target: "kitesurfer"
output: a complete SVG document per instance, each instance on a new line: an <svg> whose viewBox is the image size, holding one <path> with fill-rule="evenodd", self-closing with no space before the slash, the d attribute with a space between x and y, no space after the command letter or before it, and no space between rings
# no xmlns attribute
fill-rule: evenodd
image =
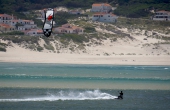
<svg viewBox="0 0 170 110"><path fill-rule="evenodd" d="M118 94L120 94L118 97L118 99L123 99L123 92L122 91Z"/></svg>

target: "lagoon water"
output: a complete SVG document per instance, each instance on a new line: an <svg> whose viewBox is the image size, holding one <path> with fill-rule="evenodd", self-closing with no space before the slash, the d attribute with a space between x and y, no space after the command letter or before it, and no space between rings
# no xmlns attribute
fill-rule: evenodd
<svg viewBox="0 0 170 110"><path fill-rule="evenodd" d="M51 64L11 63L0 63L0 109L3 110L60 110L58 109L65 110L126 110L169 110L170 106L170 66L132 66L110 65L86 65L64 64ZM115 99L119 93L117 92L121 90L124 92L124 100L119 100Z"/></svg>

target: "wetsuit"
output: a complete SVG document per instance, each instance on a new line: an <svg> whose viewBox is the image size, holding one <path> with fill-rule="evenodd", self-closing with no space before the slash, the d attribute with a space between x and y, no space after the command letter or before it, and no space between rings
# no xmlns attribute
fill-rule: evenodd
<svg viewBox="0 0 170 110"><path fill-rule="evenodd" d="M123 92L122 91L118 94L121 94L117 97L120 99L123 99Z"/></svg>

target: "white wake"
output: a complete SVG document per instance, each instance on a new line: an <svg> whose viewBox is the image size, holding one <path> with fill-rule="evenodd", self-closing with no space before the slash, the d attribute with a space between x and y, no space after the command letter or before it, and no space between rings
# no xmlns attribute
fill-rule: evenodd
<svg viewBox="0 0 170 110"><path fill-rule="evenodd" d="M48 92L47 96L41 97L35 97L31 98L31 97L19 99L0 99L0 102L15 102L30 101L50 101L65 100L106 100L118 98L115 96L113 96L107 93L102 92L99 90L95 90L93 91L86 91L82 92L78 91L68 91L70 92L61 91L55 94L49 93Z"/></svg>

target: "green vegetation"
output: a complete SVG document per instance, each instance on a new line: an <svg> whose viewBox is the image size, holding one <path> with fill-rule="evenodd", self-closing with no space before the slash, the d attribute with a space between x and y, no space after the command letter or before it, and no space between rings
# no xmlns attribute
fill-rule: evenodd
<svg viewBox="0 0 170 110"><path fill-rule="evenodd" d="M8 44L2 43L0 43L0 46L6 47L7 45Z"/></svg>
<svg viewBox="0 0 170 110"><path fill-rule="evenodd" d="M6 49L1 47L0 46L0 51L6 52Z"/></svg>
<svg viewBox="0 0 170 110"><path fill-rule="evenodd" d="M24 35L24 33L19 31L11 31L13 32L1 33L0 35Z"/></svg>
<svg viewBox="0 0 170 110"><path fill-rule="evenodd" d="M13 41L11 42L20 44L25 42L29 44L35 44L33 43L38 44L39 37L28 36L22 35L24 36L19 35L21 36L7 35L2 35L1 34L0 39L7 41L5 40Z"/></svg>
<svg viewBox="0 0 170 110"><path fill-rule="evenodd" d="M28 48L32 50L36 50L36 45L34 44L31 44L27 45L27 49Z"/></svg>
<svg viewBox="0 0 170 110"><path fill-rule="evenodd" d="M88 23L87 20L83 20L82 18L82 20L74 19L75 20L71 20L70 23L72 23L81 27L85 28L89 27L94 28L95 26L94 27L92 23Z"/></svg>
<svg viewBox="0 0 170 110"><path fill-rule="evenodd" d="M0 51L5 52L6 52L6 50L7 44L3 43L0 43Z"/></svg>
<svg viewBox="0 0 170 110"><path fill-rule="evenodd" d="M44 51L43 47L39 46L37 47L37 51L41 52L43 49Z"/></svg>
<svg viewBox="0 0 170 110"><path fill-rule="evenodd" d="M66 41L64 40L68 41L72 40L73 42L78 43L88 42L90 40L88 39L83 35L71 34L62 34L64 35L59 35L61 41Z"/></svg>
<svg viewBox="0 0 170 110"><path fill-rule="evenodd" d="M48 44L49 45L44 44L44 46L47 50L51 50L54 51L54 47L52 45Z"/></svg>
<svg viewBox="0 0 170 110"><path fill-rule="evenodd" d="M170 29L168 28L166 28L170 26L170 22L164 21L155 21L147 19L127 18L120 18L116 21L119 21L115 24L113 24L120 28L124 28L125 27L129 29L129 30L132 29L148 30L149 31L155 30L155 31L167 33L170 32Z"/></svg>
<svg viewBox="0 0 170 110"><path fill-rule="evenodd" d="M54 21L56 22L56 26L60 26L69 22L67 22L68 17L71 17L69 16L71 15L66 12L59 12L61 13L57 13L57 15L55 17Z"/></svg>
<svg viewBox="0 0 170 110"><path fill-rule="evenodd" d="M85 27L85 31L83 32L90 33L96 32L95 28L91 27Z"/></svg>
<svg viewBox="0 0 170 110"><path fill-rule="evenodd" d="M47 8L51 7L52 8L59 6L64 6L70 8L82 8L84 9L91 8L92 4L95 3L103 3L107 2L111 4L112 6L116 6L117 3L118 5L118 6L114 13L120 16L123 16L135 18L144 17L148 17L150 14L149 10L153 9L160 10L169 10L170 12L170 1L168 0L106 0L108 1L104 0L0 0L0 13L6 13L13 14L19 17L20 18L24 17L24 14L18 13L16 12L21 12L31 10L33 10Z"/></svg>
<svg viewBox="0 0 170 110"><path fill-rule="evenodd" d="M60 26L69 22L67 21L70 19L75 19L79 17L86 16L84 15L73 15L66 12L58 12L55 16L55 17L54 21L56 22L56 26Z"/></svg>
<svg viewBox="0 0 170 110"><path fill-rule="evenodd" d="M115 11L113 12L116 14L120 16L123 16L133 18L145 17L149 17L151 13L150 14L150 10L154 9L157 10L169 10L170 12L170 1L168 0L114 0L115 2L113 3L118 4L119 4L119 5Z"/></svg>
<svg viewBox="0 0 170 110"><path fill-rule="evenodd" d="M162 37L163 40L170 41L170 37Z"/></svg>
<svg viewBox="0 0 170 110"><path fill-rule="evenodd" d="M59 6L65 6L69 8L90 8L92 4L92 3L99 2L107 2L104 0L0 0L0 13L5 13L3 12L10 13L15 13L16 15L16 12L21 12L31 10L38 9L49 8L49 7L53 8ZM110 2L113 0L108 0L108 2Z"/></svg>
<svg viewBox="0 0 170 110"><path fill-rule="evenodd" d="M43 22L39 19L34 18L31 20L33 20L36 25L37 23L37 27L38 27L42 28L43 26Z"/></svg>

